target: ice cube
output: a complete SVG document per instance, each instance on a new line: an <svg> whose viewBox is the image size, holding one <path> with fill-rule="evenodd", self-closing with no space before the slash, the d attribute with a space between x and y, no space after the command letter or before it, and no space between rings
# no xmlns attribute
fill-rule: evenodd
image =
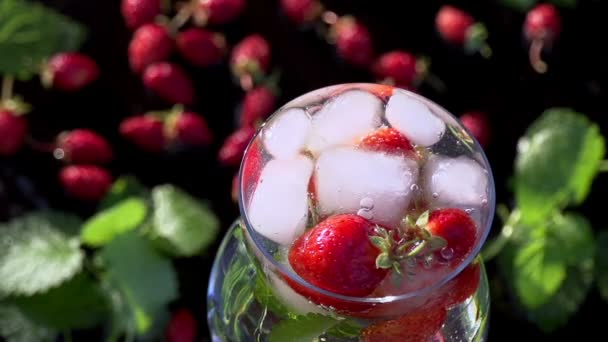
<svg viewBox="0 0 608 342"><path fill-rule="evenodd" d="M423 146L431 146L440 140L445 130L445 123L438 117L421 101L413 97L401 92L395 92L388 101L385 113L387 121L396 129L403 134L415 144Z"/></svg>
<svg viewBox="0 0 608 342"><path fill-rule="evenodd" d="M487 200L488 175L486 171L479 163L472 159L465 156L461 156L454 158L434 155L430 158L424 168L425 193L428 200L435 203L440 204L460 207L467 206L480 206L486 204Z"/></svg>
<svg viewBox="0 0 608 342"><path fill-rule="evenodd" d="M259 233L269 239L283 245L289 245L304 231L308 216L308 185L313 169L313 163L311 159L302 155L289 160L276 159L269 161L263 169L252 197L248 212L248 218L253 228Z"/></svg>
<svg viewBox="0 0 608 342"><path fill-rule="evenodd" d="M311 121L309 116L303 109L297 108L291 108L277 114L275 117L264 130L263 137L264 144L268 152L275 157L281 159L288 159L292 158L302 151L306 142L311 125Z"/></svg>
<svg viewBox="0 0 608 342"><path fill-rule="evenodd" d="M311 302L305 297L296 292L282 279L271 271L266 271L275 295L290 309L299 314L304 315L311 313L327 314L327 312L320 307Z"/></svg>
<svg viewBox="0 0 608 342"><path fill-rule="evenodd" d="M311 133L309 137L307 145L310 151L315 155L327 148L337 145L348 144L353 143L381 125L381 112L383 103L378 97L368 92L360 90L349 90L331 99L317 112L313 116Z"/></svg>
<svg viewBox="0 0 608 342"><path fill-rule="evenodd" d="M355 148L344 146L324 151L318 158L315 168L315 191L318 205L317 210L319 214L323 216L340 213L357 213L373 222L389 227L398 224L404 215L414 193L412 185L417 181L418 173L418 167L416 162L403 156L388 155L381 152L362 151Z"/></svg>

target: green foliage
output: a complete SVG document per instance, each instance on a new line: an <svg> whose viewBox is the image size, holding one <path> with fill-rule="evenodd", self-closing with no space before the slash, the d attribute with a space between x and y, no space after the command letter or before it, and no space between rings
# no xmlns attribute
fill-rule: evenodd
<svg viewBox="0 0 608 342"><path fill-rule="evenodd" d="M599 291L603 298L608 301L608 236L608 231L603 231L598 234L596 242L596 280Z"/></svg>
<svg viewBox="0 0 608 342"><path fill-rule="evenodd" d="M305 316L298 316L297 318L289 320L284 320L274 326L268 338L268 342L281 342L285 341L296 342L308 342L316 340L320 336L325 333L331 328L336 326L341 322L330 317L318 314L309 314Z"/></svg>
<svg viewBox="0 0 608 342"><path fill-rule="evenodd" d="M126 176L122 176L115 180L111 187L101 201L99 207L100 211L111 207L118 203L130 198L136 197L137 198L146 198L148 195L148 190L133 176L128 175Z"/></svg>
<svg viewBox="0 0 608 342"><path fill-rule="evenodd" d="M136 198L128 198L96 214L84 223L81 234L82 241L88 245L93 246L102 246L109 242L116 236L136 228L144 221L148 210L146 204L143 200Z"/></svg>
<svg viewBox="0 0 608 342"><path fill-rule="evenodd" d="M7 342L30 342L34 341L39 342L50 342L55 341L56 333L47 327L38 325L29 320L17 307L9 303L0 301L0 337L4 339Z"/></svg>

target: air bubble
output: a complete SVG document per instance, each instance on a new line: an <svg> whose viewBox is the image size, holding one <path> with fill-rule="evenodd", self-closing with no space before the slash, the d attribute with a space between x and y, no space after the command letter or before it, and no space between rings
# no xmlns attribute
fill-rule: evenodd
<svg viewBox="0 0 608 342"><path fill-rule="evenodd" d="M438 198L439 197L439 193L435 192L433 192L432 195L433 198Z"/></svg>
<svg viewBox="0 0 608 342"><path fill-rule="evenodd" d="M469 208L465 209L465 212L468 214L470 214L474 212L474 209L472 208Z"/></svg>
<svg viewBox="0 0 608 342"><path fill-rule="evenodd" d="M454 254L454 252L452 248L448 247L445 247L441 249L440 254L443 258L448 260L452 258Z"/></svg>
<svg viewBox="0 0 608 342"><path fill-rule="evenodd" d="M418 191L420 189L418 185L417 184L413 184L410 186L410 190L414 192Z"/></svg>
<svg viewBox="0 0 608 342"><path fill-rule="evenodd" d="M364 209L360 209L357 211L357 215L362 217L368 220L369 220L373 219L373 215L370 210Z"/></svg>
<svg viewBox="0 0 608 342"><path fill-rule="evenodd" d="M59 160L63 159L65 156L65 152L64 150L60 148L56 148L53 152L54 159L55 158Z"/></svg>
<svg viewBox="0 0 608 342"><path fill-rule="evenodd" d="M374 208L374 202L372 198L368 197L363 197L365 198L362 198L359 204L362 209L370 210Z"/></svg>
<svg viewBox="0 0 608 342"><path fill-rule="evenodd" d="M485 197L481 202L482 206L486 206L488 203L488 201Z"/></svg>

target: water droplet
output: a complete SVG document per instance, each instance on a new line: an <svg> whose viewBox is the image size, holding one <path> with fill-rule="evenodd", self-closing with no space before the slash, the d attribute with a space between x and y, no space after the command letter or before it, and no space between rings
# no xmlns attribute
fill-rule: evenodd
<svg viewBox="0 0 608 342"><path fill-rule="evenodd" d="M414 192L418 191L419 190L419 186L417 184L413 184L410 186L410 190Z"/></svg>
<svg viewBox="0 0 608 342"><path fill-rule="evenodd" d="M423 267L428 270L429 269L432 267L433 261L433 257L434 256L430 255L426 257L425 257L423 261Z"/></svg>
<svg viewBox="0 0 608 342"><path fill-rule="evenodd" d="M53 152L54 159L55 158L59 160L63 159L65 156L65 152L64 150L60 148L56 148Z"/></svg>
<svg viewBox="0 0 608 342"><path fill-rule="evenodd" d="M454 252L452 248L448 247L445 247L441 249L440 254L443 258L448 260L452 258L454 254Z"/></svg>
<svg viewBox="0 0 608 342"><path fill-rule="evenodd" d="M372 212L366 209L359 209L356 214L366 219L370 220L374 217L373 216Z"/></svg>
<svg viewBox="0 0 608 342"><path fill-rule="evenodd" d="M485 197L484 199L482 199L481 203L484 207L485 206L488 204L488 201Z"/></svg>
<svg viewBox="0 0 608 342"><path fill-rule="evenodd" d="M433 192L432 195L433 198L438 198L439 197L439 193L435 192Z"/></svg>
<svg viewBox="0 0 608 342"><path fill-rule="evenodd" d="M461 145L461 141L459 140L457 140L456 143L457 145Z"/></svg>
<svg viewBox="0 0 608 342"><path fill-rule="evenodd" d="M465 212L468 214L470 214L474 212L474 209L472 208L469 208L465 209Z"/></svg>
<svg viewBox="0 0 608 342"><path fill-rule="evenodd" d="M365 197L361 199L360 203L360 207L364 209L370 210L374 208L374 202L372 198L369 197Z"/></svg>

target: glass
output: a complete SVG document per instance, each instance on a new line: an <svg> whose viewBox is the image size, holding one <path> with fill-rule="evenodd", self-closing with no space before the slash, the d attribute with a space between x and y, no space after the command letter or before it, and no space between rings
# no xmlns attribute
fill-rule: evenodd
<svg viewBox="0 0 608 342"><path fill-rule="evenodd" d="M489 298L485 269L478 253L488 234L494 212L494 184L490 168L481 147L455 117L438 105L412 92L388 86L371 84L344 84L319 89L299 97L283 106L262 125L246 151L240 171L239 203L241 214L227 233L216 256L208 289L208 321L214 341L484 341L487 333ZM335 231L337 217L366 230L365 240L347 237L371 249L375 262L373 271L362 267L369 264L367 259L352 260L343 251L358 253L342 244L318 244L320 235L312 235L315 230ZM365 270L359 282L351 283L360 268ZM313 244L322 259L309 257ZM378 280L369 275L378 272Z"/></svg>

